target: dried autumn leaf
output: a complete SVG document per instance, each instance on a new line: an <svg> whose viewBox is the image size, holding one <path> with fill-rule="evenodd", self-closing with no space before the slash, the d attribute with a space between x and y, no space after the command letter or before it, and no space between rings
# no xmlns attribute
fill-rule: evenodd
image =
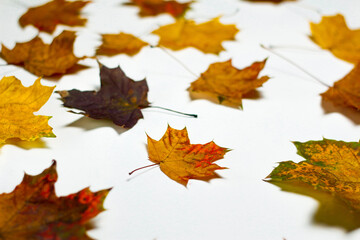
<svg viewBox="0 0 360 240"><path fill-rule="evenodd" d="M358 63L360 60L360 29L350 30L346 24L345 20L343 16L338 14L334 16L324 16L319 24L310 23L311 33L312 33L311 37L314 42L318 44L321 48L330 50L335 56L341 59L354 63Z"/></svg>
<svg viewBox="0 0 360 240"><path fill-rule="evenodd" d="M351 72L346 75L345 77L334 83L333 87L331 87L325 92L321 94L321 95L324 100L330 101L337 105L346 106L360 110L360 63L353 68Z"/></svg>
<svg viewBox="0 0 360 240"><path fill-rule="evenodd" d="M267 2L276 3L274 4L290 1L297 1L295 0L246 0L244 1L255 2Z"/></svg>
<svg viewBox="0 0 360 240"><path fill-rule="evenodd" d="M236 106L242 106L242 100L243 96L259 87L270 78L266 76L258 78L260 71L265 67L266 59L263 61L254 63L250 66L240 70L232 66L231 60L224 62L213 63L209 67L198 79L191 83L189 90L191 95L194 97L202 97L202 94L211 97L216 97L220 103L224 102Z"/></svg>
<svg viewBox="0 0 360 240"><path fill-rule="evenodd" d="M160 36L159 45L169 48L173 50L178 50L183 49L187 47L194 47L205 53L211 53L218 54L224 49L222 46L222 41L230 40L234 40L236 34L239 30L237 28L235 24L229 24L225 25L219 22L219 18L216 18L204 23L198 24L191 20L178 19L175 23L163 26L156 30L151 33L153 33Z"/></svg>
<svg viewBox="0 0 360 240"><path fill-rule="evenodd" d="M83 7L91 1L74 1L72 2L64 0L54 0L52 1L40 6L28 9L26 13L20 17L19 22L22 27L24 27L28 25L32 25L42 31L50 33L53 33L57 25L60 24L71 26L84 26L87 20L80 17L80 12Z"/></svg>
<svg viewBox="0 0 360 240"><path fill-rule="evenodd" d="M36 116L32 113L39 110L47 101L52 93L54 87L49 87L41 85L39 77L31 87L24 87L21 83L21 81L12 76L10 77L3 77L0 83L0 144L5 143L7 139L16 138L28 141L32 141L42 137L55 137L50 126L48 124L48 120L52 117L37 115Z"/></svg>
<svg viewBox="0 0 360 240"><path fill-rule="evenodd" d="M57 180L56 163L55 160L50 168L44 170L41 174L35 176L25 175L21 184L17 186L13 192L0 194L0 235L2 239L16 240L39 239L53 239L64 240L71 239L75 240L86 239L91 239L86 232L90 220L104 210L103 203L110 189L93 192L86 188L74 194L71 194L65 197L57 197L55 193L55 183Z"/></svg>
<svg viewBox="0 0 360 240"><path fill-rule="evenodd" d="M69 31L63 31L59 36L55 37L51 44L45 44L38 36L28 42L22 43L17 43L15 47L11 50L2 45L1 56L7 63L23 65L28 71L38 76L50 76L56 74L63 74L72 67L74 67L81 58L76 57L73 52L73 46L75 39L75 32Z"/></svg>
<svg viewBox="0 0 360 240"><path fill-rule="evenodd" d="M120 34L103 34L102 37L102 45L99 46L96 52L96 55L103 55L112 56L114 55L123 53L131 56L136 54L145 46L149 45L149 44L134 36L130 34L122 33L118 33Z"/></svg>
<svg viewBox="0 0 360 240"><path fill-rule="evenodd" d="M360 187L360 144L356 142L347 142L324 139L322 141L294 142L300 156L304 157L306 160L296 163L292 161L281 162L267 177L269 182L277 185L282 184L287 191L292 191L307 195L311 195L307 193L308 189L318 192L327 194L327 199L334 197L333 201L340 200L347 205L349 215L349 210L353 212L352 215L359 213L360 207L360 195L359 191Z"/></svg>
<svg viewBox="0 0 360 240"><path fill-rule="evenodd" d="M141 81L134 81L125 75L125 74L120 67L110 69L103 65L100 65L100 75L101 87L99 91L80 91L75 89L68 91L58 91L60 95L65 107L74 108L84 111L82 114L95 119L111 119L116 124L126 128L130 128L134 126L140 118L144 118L140 109L149 107L149 103L147 100L148 85L145 79Z"/></svg>
<svg viewBox="0 0 360 240"><path fill-rule="evenodd" d="M148 136L148 146L149 160L159 165L161 170L170 178L177 182L186 186L189 179L209 180L209 179L218 177L214 170L226 169L224 168L212 163L222 158L229 150L218 146L213 141L205 144L190 144L190 142L186 128L179 130L174 129L168 126L167 130L163 137L158 142Z"/></svg>
<svg viewBox="0 0 360 240"><path fill-rule="evenodd" d="M172 0L166 1L168 0L130 0L130 2L124 4L127 5L134 6L138 6L140 9L139 15L143 17L148 16L155 16L163 13L167 13L177 18L178 17L183 16L188 9L192 1L184 3L180 3L176 1Z"/></svg>

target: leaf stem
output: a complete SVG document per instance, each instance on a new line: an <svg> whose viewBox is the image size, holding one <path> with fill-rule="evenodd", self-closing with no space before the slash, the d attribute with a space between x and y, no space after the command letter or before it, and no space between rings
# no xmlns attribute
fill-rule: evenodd
<svg viewBox="0 0 360 240"><path fill-rule="evenodd" d="M315 76L299 65L293 61L278 53L272 49L268 47L266 47L262 44L260 44L261 47L266 50L279 57L296 67L315 80L319 83L329 88L330 86Z"/></svg>
<svg viewBox="0 0 360 240"><path fill-rule="evenodd" d="M150 105L150 107L155 108L161 109L172 112L177 113L183 115L189 116L192 117L196 118L199 116L196 114L190 114L181 112L166 108L158 106L154 106Z"/></svg>
<svg viewBox="0 0 360 240"><path fill-rule="evenodd" d="M318 49L305 47L301 46L289 45L269 45L268 48L273 50L276 49L294 49L310 51L316 52L320 52L322 50Z"/></svg>
<svg viewBox="0 0 360 240"><path fill-rule="evenodd" d="M133 174L134 172L145 168L151 167L156 165L160 165L157 163L156 163L142 167L136 169L130 172L129 171L129 175Z"/></svg>
<svg viewBox="0 0 360 240"><path fill-rule="evenodd" d="M199 78L199 76L192 71L183 63L168 51L168 50L161 46L157 45L158 46L150 46L153 47L158 47L160 49L169 56L173 59L184 68L184 69L197 78Z"/></svg>

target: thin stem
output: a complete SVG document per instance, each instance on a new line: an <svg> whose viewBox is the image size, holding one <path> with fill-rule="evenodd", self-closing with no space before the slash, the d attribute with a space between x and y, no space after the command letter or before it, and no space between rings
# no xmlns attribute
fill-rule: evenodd
<svg viewBox="0 0 360 240"><path fill-rule="evenodd" d="M133 174L134 172L145 168L151 167L156 165L160 165L157 163L156 163L142 167L136 169L130 172L129 171L129 175Z"/></svg>
<svg viewBox="0 0 360 240"><path fill-rule="evenodd" d="M318 49L305 47L301 46L289 45L269 45L268 48L273 50L276 49L296 49L310 51L314 51L315 53L315 51L319 52L322 50Z"/></svg>
<svg viewBox="0 0 360 240"><path fill-rule="evenodd" d="M157 47L159 48L165 53L173 59L183 67L184 69L197 78L199 78L199 76L193 72L183 63L168 51L164 47L157 45L159 46L151 46L153 47Z"/></svg>
<svg viewBox="0 0 360 240"><path fill-rule="evenodd" d="M181 112L166 108L158 106L151 106L149 107L161 109L172 112L188 116L196 118L199 116L196 114L190 114Z"/></svg>
<svg viewBox="0 0 360 240"><path fill-rule="evenodd" d="M264 46L265 45L260 44L261 47L266 50L281 58L291 64L299 69L309 76L315 80L319 83L329 88L330 86L312 74L302 67L298 65L298 64L282 55L276 52L272 49Z"/></svg>

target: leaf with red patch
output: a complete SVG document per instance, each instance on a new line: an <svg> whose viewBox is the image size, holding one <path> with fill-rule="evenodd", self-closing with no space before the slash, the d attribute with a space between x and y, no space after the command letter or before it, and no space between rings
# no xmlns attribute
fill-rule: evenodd
<svg viewBox="0 0 360 240"><path fill-rule="evenodd" d="M54 161L51 167L45 170L40 174L35 176L25 175L21 184L17 186L13 192L9 193L4 193L0 195L0 238L13 240L32 239L54 239L61 240L70 239L74 240L83 239L91 239L86 233L89 221L94 217L104 210L103 203L110 189L103 190L96 192L91 192L87 187L77 193L62 197L57 197L55 193L55 183L57 179L56 162Z"/></svg>

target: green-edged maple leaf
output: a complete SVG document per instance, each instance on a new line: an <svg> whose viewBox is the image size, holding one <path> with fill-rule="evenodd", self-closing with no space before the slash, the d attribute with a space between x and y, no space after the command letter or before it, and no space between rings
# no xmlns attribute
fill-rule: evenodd
<svg viewBox="0 0 360 240"><path fill-rule="evenodd" d="M140 9L139 15L143 17L150 16L155 16L163 13L167 13L177 18L183 16L188 9L192 1L183 3L180 3L174 0L130 0L130 2L124 4L127 5L134 6L138 6Z"/></svg>
<svg viewBox="0 0 360 240"><path fill-rule="evenodd" d="M148 85L145 79L140 81L134 81L125 75L125 74L120 67L110 69L105 66L100 64L100 75L101 87L99 91L80 91L75 89L67 91L58 91L60 95L65 107L74 108L84 111L82 114L95 119L111 119L116 124L126 128L130 128L134 126L140 118L144 118L140 109L149 107L149 103L147 100Z"/></svg>
<svg viewBox="0 0 360 240"><path fill-rule="evenodd" d="M71 26L84 26L87 20L80 17L80 12L83 7L91 1L72 1L72 2L64 0L53 0L43 5L36 7L28 9L27 12L20 17L19 22L22 27L24 27L28 25L32 25L37 28L41 31L52 33L55 29L58 24L61 24Z"/></svg>
<svg viewBox="0 0 360 240"><path fill-rule="evenodd" d="M38 76L50 76L56 74L64 74L72 67L74 67L81 58L76 57L73 52L73 46L75 39L75 32L69 31L63 31L59 36L55 37L51 44L45 44L38 36L28 42L22 43L17 43L15 47L11 50L7 49L3 44L1 51L1 57L8 63L22 65L30 72Z"/></svg>
<svg viewBox="0 0 360 240"><path fill-rule="evenodd" d="M220 147L212 141L205 144L190 144L190 142L186 128L180 130L174 129L168 126L167 130L163 137L158 141L153 139L148 136L147 138L148 142L148 148L149 160L159 165L161 170L170 178L177 182L186 186L189 179L208 180L219 177L214 171L227 168L217 166L219 165L212 163L222 158L229 149Z"/></svg>
<svg viewBox="0 0 360 240"><path fill-rule="evenodd" d="M342 225L346 228L360 227L359 221L360 217L360 143L356 142L348 142L323 139L322 141L294 142L299 154L307 160L296 163L292 161L281 162L268 176L268 181L282 187L288 191L297 192L301 194L313 196L322 203L323 199L333 199L333 201L342 202L347 208L343 214L348 214L350 219L344 220L340 217L340 221L345 221L347 224L336 222L336 219L329 223L330 220L320 216L320 218L330 224ZM328 212L335 211L336 205L332 204ZM319 196L326 193L327 197ZM356 219L357 223L351 222Z"/></svg>
<svg viewBox="0 0 360 240"><path fill-rule="evenodd" d="M90 220L104 210L103 203L110 189L93 192L86 188L77 193L62 197L57 197L55 193L55 183L57 180L56 164L54 160L52 166L35 176L25 175L21 184L16 187L13 192L0 194L0 238L8 240L50 239L65 240L82 240L91 239L86 232Z"/></svg>

